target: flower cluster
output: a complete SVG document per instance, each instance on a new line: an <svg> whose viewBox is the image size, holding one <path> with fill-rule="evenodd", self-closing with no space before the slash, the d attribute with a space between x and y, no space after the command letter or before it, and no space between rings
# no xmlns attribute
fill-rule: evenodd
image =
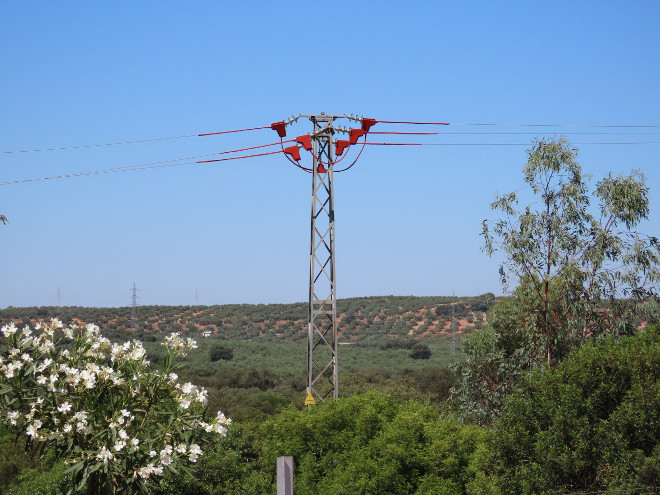
<svg viewBox="0 0 660 495"><path fill-rule="evenodd" d="M203 452L200 446L209 432L225 436L231 421L220 412L209 421L204 416L207 391L190 383L180 384L171 359L197 347L192 339L183 340L177 333L166 337L164 344L169 355L160 369L150 364L142 344L136 340L122 344L113 344L100 335L96 325L66 327L56 318L47 325L37 324L34 329L27 326L21 329L11 322L0 330L6 340L0 344L7 349L0 354L0 399L0 421L25 434L31 443L46 443L73 466L75 482L80 487L95 480L108 479L116 486L144 485L152 475L158 476L180 462L195 462Z"/></svg>
<svg viewBox="0 0 660 495"><path fill-rule="evenodd" d="M181 338L179 334L173 331L169 336L165 337L165 341L161 345L165 346L173 355L180 355L185 356L187 350L193 350L197 348L197 344L193 339L189 338L185 339Z"/></svg>

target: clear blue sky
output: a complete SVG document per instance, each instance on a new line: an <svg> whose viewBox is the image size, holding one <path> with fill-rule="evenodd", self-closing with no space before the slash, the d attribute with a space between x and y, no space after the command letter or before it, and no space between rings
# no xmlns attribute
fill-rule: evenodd
<svg viewBox="0 0 660 495"><path fill-rule="evenodd" d="M220 2L214 1L0 2L0 151L52 148L176 136L267 125L301 113L358 114L382 120L445 121L454 123L660 125L660 1L374 2ZM62 306L128 306L133 282L139 290L139 304L194 304L197 290L200 304L295 302L307 300L311 178L278 155L208 165L193 165L31 182L0 186L0 210L11 222L0 230L0 306L56 305L59 287ZM388 148L368 146L353 170L336 176L337 288L339 298L378 295L474 295L502 291L497 276L498 262L481 253L480 225L495 195L520 188L526 146L440 146ZM0 154L0 182L90 171L205 154L276 141L273 130L70 150ZM598 177L641 169L651 189L652 215L644 231L660 232L660 145L584 145L579 145L582 169ZM530 143L534 135L449 135L424 138L429 143ZM659 135L568 135L571 142L616 141L660 141ZM523 132L531 128L454 126L439 132ZM300 121L288 131L294 136L310 131L308 122ZM582 132L596 129L561 127L547 132ZM421 130L380 124L374 130Z"/></svg>

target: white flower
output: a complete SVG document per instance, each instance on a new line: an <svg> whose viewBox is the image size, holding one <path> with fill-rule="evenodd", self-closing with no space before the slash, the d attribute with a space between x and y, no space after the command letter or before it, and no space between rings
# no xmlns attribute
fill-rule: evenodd
<svg viewBox="0 0 660 495"><path fill-rule="evenodd" d="M114 457L112 453L104 446L103 446L97 455L96 458L101 461L107 464L108 460L114 459Z"/></svg>
<svg viewBox="0 0 660 495"><path fill-rule="evenodd" d="M202 404L206 404L208 400L207 396L207 392L208 393L206 389L202 388L197 394L196 398L197 402L198 402Z"/></svg>
<svg viewBox="0 0 660 495"><path fill-rule="evenodd" d="M9 324L4 326L3 326L1 330L4 336L7 338L16 333L17 329L16 325L13 322Z"/></svg>
<svg viewBox="0 0 660 495"><path fill-rule="evenodd" d="M114 445L114 450L118 452L122 450L126 445L126 442L125 442L121 440L117 440Z"/></svg>
<svg viewBox="0 0 660 495"><path fill-rule="evenodd" d="M11 412L7 413L7 417L12 425L17 425L17 420L20 416L20 413L17 411L9 411Z"/></svg>
<svg viewBox="0 0 660 495"><path fill-rule="evenodd" d="M141 468L137 471L137 473L141 478L145 479L149 477L152 472L153 466L153 464L150 464L146 466Z"/></svg>
<svg viewBox="0 0 660 495"><path fill-rule="evenodd" d="M230 425L232 421L231 420L231 419L226 417L221 411L218 411L217 414L217 418L218 422L222 423L226 425Z"/></svg>
<svg viewBox="0 0 660 495"><path fill-rule="evenodd" d="M155 457L157 456L157 452L155 450L151 450L149 453L150 458L151 457Z"/></svg>
<svg viewBox="0 0 660 495"><path fill-rule="evenodd" d="M118 433L120 438L123 440L126 440L128 437L128 435L124 429L120 429Z"/></svg>
<svg viewBox="0 0 660 495"><path fill-rule="evenodd" d="M70 411L72 407L72 404L67 401L57 407L57 410L62 413Z"/></svg>
<svg viewBox="0 0 660 495"><path fill-rule="evenodd" d="M160 463L164 466L166 466L172 463L172 459L171 455L173 451L172 446L166 444L165 448L160 451Z"/></svg>
<svg viewBox="0 0 660 495"><path fill-rule="evenodd" d="M6 378L12 378L14 375L14 370L13 363L9 363L9 364L6 368L5 374Z"/></svg>
<svg viewBox="0 0 660 495"><path fill-rule="evenodd" d="M203 454L202 449L196 444L192 444L190 445L189 454L189 460L192 462L196 462L199 456Z"/></svg>
<svg viewBox="0 0 660 495"><path fill-rule="evenodd" d="M38 436L37 428L32 424L27 427L26 432L27 435L36 439Z"/></svg>
<svg viewBox="0 0 660 495"><path fill-rule="evenodd" d="M134 438L131 440L131 444L135 447L138 447L139 443L139 439L138 438Z"/></svg>

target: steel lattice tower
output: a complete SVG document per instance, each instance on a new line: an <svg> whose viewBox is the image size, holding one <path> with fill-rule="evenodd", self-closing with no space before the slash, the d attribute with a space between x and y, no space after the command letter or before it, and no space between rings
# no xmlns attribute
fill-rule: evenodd
<svg viewBox="0 0 660 495"><path fill-rule="evenodd" d="M334 165L336 158L352 145L356 144L359 138L366 135L371 127L376 124L377 120L344 115L321 115L299 115L288 120L274 123L270 126L283 139L286 135L286 127L302 117L309 118L313 125L313 132L295 138L296 145L281 149L290 161L300 168L312 174L312 194L310 251L307 377L307 395L305 405L310 406L329 397L338 398L338 373L337 350L338 341L335 260L334 188L333 183ZM334 126L334 120L344 118L361 123L360 129L350 129ZM301 166L300 147L312 154L313 161L311 169ZM336 131L350 135L348 140L333 140ZM349 166L340 171L347 170Z"/></svg>
<svg viewBox="0 0 660 495"><path fill-rule="evenodd" d="M336 399L338 394L336 295L335 248L333 161L334 161L333 122L336 116L309 116L314 128L311 134L313 156L310 261L308 348L308 393L316 399L322 400L330 396Z"/></svg>
<svg viewBox="0 0 660 495"><path fill-rule="evenodd" d="M132 303L131 314L130 327L136 330L137 326L137 298L138 298L137 294L138 290L136 287L135 281L131 293L132 293L131 298Z"/></svg>

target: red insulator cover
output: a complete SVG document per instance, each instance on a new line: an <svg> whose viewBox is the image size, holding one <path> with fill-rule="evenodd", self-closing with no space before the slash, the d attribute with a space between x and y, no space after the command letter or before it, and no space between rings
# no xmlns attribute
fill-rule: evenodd
<svg viewBox="0 0 660 495"><path fill-rule="evenodd" d="M335 152L336 156L340 156L344 152L345 148L349 147L350 145L349 141L345 140L337 140L336 145Z"/></svg>
<svg viewBox="0 0 660 495"><path fill-rule="evenodd" d="M350 129L349 138L350 144L356 144L359 137L366 134L366 131L365 131L361 129Z"/></svg>
<svg viewBox="0 0 660 495"><path fill-rule="evenodd" d="M277 123L273 123L269 126L274 130L277 131L278 135L282 138L286 136L286 131L285 126L287 125L283 122L275 122Z"/></svg>
<svg viewBox="0 0 660 495"><path fill-rule="evenodd" d="M301 144L305 150L310 151L311 151L312 147L311 138L309 135L303 135L295 138L295 141Z"/></svg>
<svg viewBox="0 0 660 495"><path fill-rule="evenodd" d="M376 124L378 122L374 119L368 118L363 118L362 121L362 128L365 132L369 132L370 128Z"/></svg>
<svg viewBox="0 0 660 495"><path fill-rule="evenodd" d="M292 160L298 161L301 159L300 152L298 146L294 145L286 148L284 148L284 152L289 155L294 159Z"/></svg>

